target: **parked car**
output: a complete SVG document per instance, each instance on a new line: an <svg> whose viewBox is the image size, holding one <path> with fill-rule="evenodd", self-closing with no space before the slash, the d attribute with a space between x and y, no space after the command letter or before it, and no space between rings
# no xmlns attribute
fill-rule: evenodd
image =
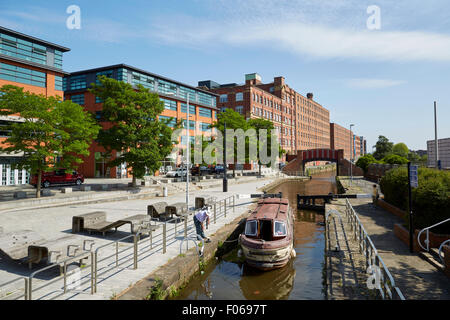
<svg viewBox="0 0 450 320"><path fill-rule="evenodd" d="M167 173L166 176L167 177L179 177L186 176L186 169L184 168L177 168L176 170L172 170Z"/></svg>
<svg viewBox="0 0 450 320"><path fill-rule="evenodd" d="M50 172L43 172L42 175L41 184L44 188L48 188L52 185L67 185L71 184L80 185L84 182L84 176L76 171L71 171L73 172L66 173L66 169L60 169ZM33 176L32 175L31 184L36 187L38 179L38 175L37 174Z"/></svg>
<svg viewBox="0 0 450 320"><path fill-rule="evenodd" d="M192 167L191 170L191 174L194 175L207 175L211 173L211 168L210 168L206 166L199 166L195 167Z"/></svg>
<svg viewBox="0 0 450 320"><path fill-rule="evenodd" d="M214 168L213 172L217 174L220 174L224 172L224 166L222 165L216 165Z"/></svg>

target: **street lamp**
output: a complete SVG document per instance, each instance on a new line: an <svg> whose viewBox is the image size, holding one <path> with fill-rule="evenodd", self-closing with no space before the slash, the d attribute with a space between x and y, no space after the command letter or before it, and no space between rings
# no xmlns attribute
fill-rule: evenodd
<svg viewBox="0 0 450 320"><path fill-rule="evenodd" d="M352 175L353 155L353 146L352 139L353 141L352 127L356 125L352 124L350 126L350 174L351 180L350 178L350 183L352 183L353 177L352 179Z"/></svg>
<svg viewBox="0 0 450 320"><path fill-rule="evenodd" d="M189 97L189 93L186 94L187 98L186 101L187 105L186 116L187 120L186 125L186 174L186 200L187 210L189 210L189 174L190 154L190 142L189 144L190 136L189 132L190 128L190 114ZM166 94L166 95L171 96L175 96L176 94L172 92Z"/></svg>

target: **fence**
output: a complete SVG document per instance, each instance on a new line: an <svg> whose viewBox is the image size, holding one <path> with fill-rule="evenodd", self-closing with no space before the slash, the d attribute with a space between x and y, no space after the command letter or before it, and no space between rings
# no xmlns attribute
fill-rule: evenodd
<svg viewBox="0 0 450 320"><path fill-rule="evenodd" d="M101 276L111 271L127 269L131 265L134 270L138 269L139 256L152 250L161 249L162 254L167 253L167 246L179 240L182 244L190 233L195 234L194 220L188 218L192 216L192 211L182 217L177 217L161 223L162 231L156 235L153 234L150 224L142 226L139 232L101 246L93 250L87 251L59 262L51 264L34 272L28 277L20 277L7 282L0 285L0 289L7 288L13 284L24 280L23 288L13 289L24 293L14 293L14 299L32 300L35 293L53 285L51 293L47 293L42 297L48 297L56 293L61 293L57 296L52 296L52 300L69 292L87 294L97 293L97 286ZM216 224L219 219L227 217L231 210L235 213L236 199L234 195L217 201L213 205L211 223ZM34 279L39 274L56 267L62 268L61 275L42 284L34 285ZM68 266L72 263L83 260L89 258L89 263L83 265L83 268L77 268L68 272ZM76 289L89 283L90 291ZM119 247L132 240L126 248L120 249ZM140 239L144 233L148 233L148 239ZM73 280L78 281L74 289ZM178 239L176 238L182 231L182 236ZM148 246L142 246L144 242L148 242ZM106 256L100 256L103 252L107 252ZM5 297L0 296L0 301ZM76 277L70 277L78 273ZM178 228L182 224L182 229Z"/></svg>
<svg viewBox="0 0 450 320"><path fill-rule="evenodd" d="M405 300L404 296L396 285L394 280L388 269L379 255L372 241L367 233L354 209L347 198L346 200L346 208L345 212L354 234L355 240L358 240L360 253L364 254L366 261L366 267L370 267L372 269L375 265L377 270L381 272L379 281L380 285L378 288L378 292L382 299Z"/></svg>

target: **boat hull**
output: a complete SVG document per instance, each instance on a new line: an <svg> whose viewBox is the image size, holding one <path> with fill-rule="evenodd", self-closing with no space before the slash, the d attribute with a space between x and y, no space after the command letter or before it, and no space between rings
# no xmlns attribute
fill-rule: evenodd
<svg viewBox="0 0 450 320"><path fill-rule="evenodd" d="M289 261L292 256L293 244L286 246L278 248L264 249L257 249L245 246L245 241L241 241L241 245L244 257L247 264L252 267L265 271L271 270L284 267Z"/></svg>

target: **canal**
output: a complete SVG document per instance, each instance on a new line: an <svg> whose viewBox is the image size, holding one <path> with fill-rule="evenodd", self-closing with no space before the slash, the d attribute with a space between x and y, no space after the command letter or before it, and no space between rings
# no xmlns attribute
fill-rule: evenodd
<svg viewBox="0 0 450 320"><path fill-rule="evenodd" d="M254 300L278 300L282 299L305 300L315 299L320 300L325 298L324 293L323 278L324 248L325 244L324 237L323 215L311 211L301 210L296 210L294 230L295 235L294 244L297 256L284 267L273 271L263 272L255 270L245 264L242 258L238 256L238 248L209 264L205 269L202 275L197 276L173 299L192 300L207 300L211 299L224 300L232 299L239 300L245 299ZM284 197L288 198L292 207L296 208L296 195L299 193L304 195L336 193L336 188L334 176L334 171L313 176L312 180L302 182L298 181L286 182L269 191L269 193L277 193L281 191Z"/></svg>

